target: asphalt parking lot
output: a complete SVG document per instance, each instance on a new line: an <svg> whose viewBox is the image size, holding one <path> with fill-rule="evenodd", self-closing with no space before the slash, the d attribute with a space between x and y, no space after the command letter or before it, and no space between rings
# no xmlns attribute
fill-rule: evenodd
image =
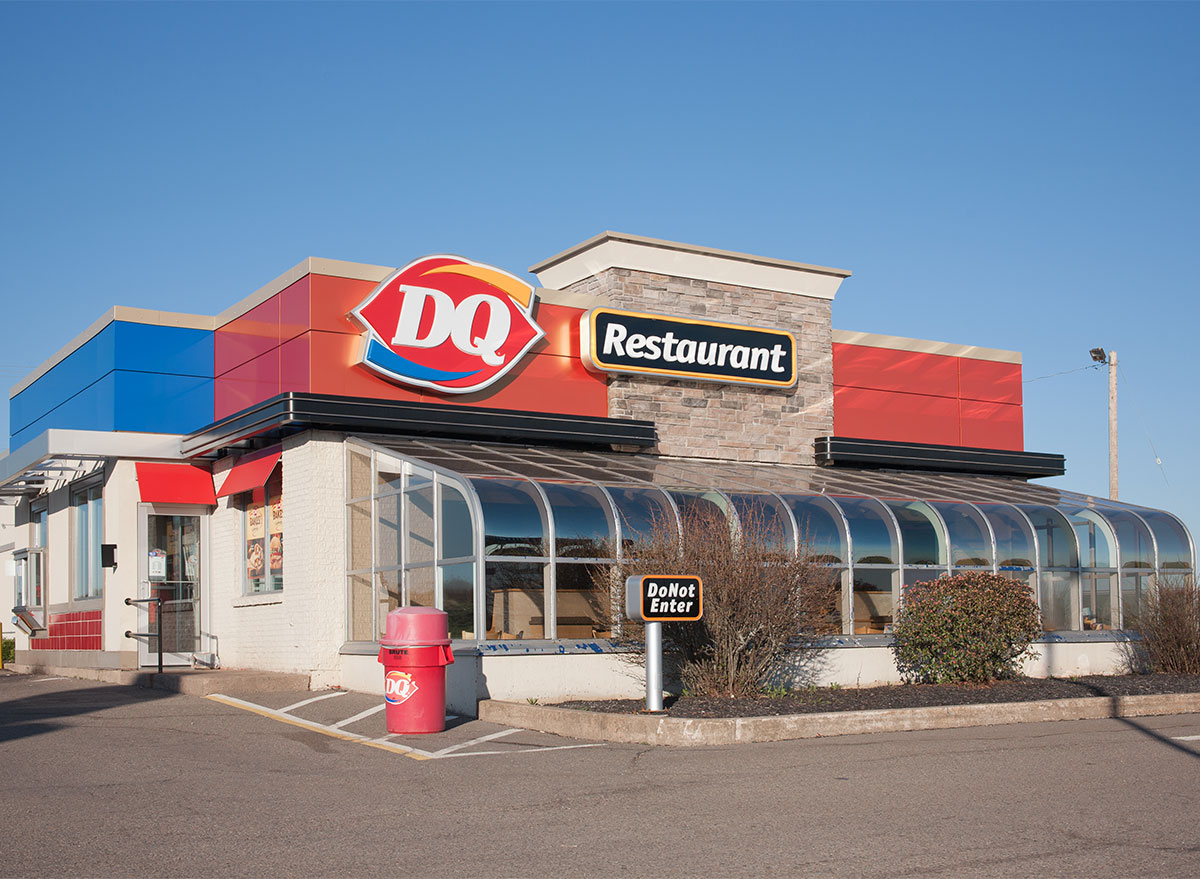
<svg viewBox="0 0 1200 879"><path fill-rule="evenodd" d="M384 702L381 697L343 690L327 690L321 692L299 691L273 693L251 692L240 695L216 694L205 697L210 700L278 722L290 724L338 739L394 752L417 759L450 759L529 753L553 750L599 747L600 743L580 742L543 733L507 727L452 715L446 715L446 731L438 733L414 735L390 734L386 727Z"/></svg>
<svg viewBox="0 0 1200 879"><path fill-rule="evenodd" d="M0 876L374 876L451 877L598 876L1066 877L1200 876L1200 714L849 736L722 747L686 748L583 742L457 718L436 736L387 736L379 701L365 694L225 692L223 700L45 676L0 674L0 809L6 834Z"/></svg>

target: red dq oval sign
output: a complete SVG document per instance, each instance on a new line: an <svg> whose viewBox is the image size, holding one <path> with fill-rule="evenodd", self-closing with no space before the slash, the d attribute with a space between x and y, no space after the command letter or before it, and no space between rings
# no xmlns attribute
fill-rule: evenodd
<svg viewBox="0 0 1200 879"><path fill-rule="evenodd" d="M387 672L385 676L385 699L388 704L401 704L409 699L418 691L419 687L408 673L393 670Z"/></svg>
<svg viewBox="0 0 1200 879"><path fill-rule="evenodd" d="M500 269L451 256L429 256L409 264L382 282L351 314L366 328L361 364L393 381L455 394L468 393L486 388L514 367L545 332L531 319L535 298L531 286Z"/></svg>

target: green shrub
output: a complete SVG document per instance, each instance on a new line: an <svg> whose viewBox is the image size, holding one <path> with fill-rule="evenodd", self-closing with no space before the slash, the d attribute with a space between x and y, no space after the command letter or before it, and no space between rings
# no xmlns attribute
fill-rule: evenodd
<svg viewBox="0 0 1200 879"><path fill-rule="evenodd" d="M6 665L15 661L15 639L3 639L0 649L0 656Z"/></svg>
<svg viewBox="0 0 1200 879"><path fill-rule="evenodd" d="M1161 673L1191 675L1200 674L1200 592L1193 577L1164 579L1148 592L1137 612L1127 615L1126 628L1140 635L1140 640L1129 643L1136 661L1130 662L1132 669L1140 671L1148 670Z"/></svg>
<svg viewBox="0 0 1200 879"><path fill-rule="evenodd" d="M1022 659L1038 655L1029 646L1042 633L1039 609L1026 584L984 572L967 572L906 588L903 607L893 623L893 650L900 676L909 683L989 682L997 679L1017 676Z"/></svg>

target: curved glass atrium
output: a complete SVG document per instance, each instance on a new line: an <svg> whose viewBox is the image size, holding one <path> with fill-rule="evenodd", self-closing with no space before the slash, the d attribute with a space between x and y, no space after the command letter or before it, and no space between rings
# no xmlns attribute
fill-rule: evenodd
<svg viewBox="0 0 1200 879"><path fill-rule="evenodd" d="M346 442L348 639L374 642L382 633L387 611L403 605L436 606L448 612L452 639L605 639L618 626L607 590L594 585L596 567L609 565L658 522L679 528L680 514L699 507L719 510L735 524L749 514L769 523L793 551L806 551L842 583L841 613L833 627L846 635L886 634L904 586L965 570L989 571L1027 582L1038 598L1047 631L1114 630L1138 606L1155 576L1191 574L1195 547L1182 522L1165 512L1005 478L670 459L647 455L463 442L367 437Z"/></svg>

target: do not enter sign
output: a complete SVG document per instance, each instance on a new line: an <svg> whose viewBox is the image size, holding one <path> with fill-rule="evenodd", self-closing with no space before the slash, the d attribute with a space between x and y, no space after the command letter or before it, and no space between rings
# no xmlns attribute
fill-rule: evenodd
<svg viewBox="0 0 1200 879"><path fill-rule="evenodd" d="M650 622L696 621L702 618L702 582L700 577L689 575L634 575L626 579L626 614L629 619Z"/></svg>

